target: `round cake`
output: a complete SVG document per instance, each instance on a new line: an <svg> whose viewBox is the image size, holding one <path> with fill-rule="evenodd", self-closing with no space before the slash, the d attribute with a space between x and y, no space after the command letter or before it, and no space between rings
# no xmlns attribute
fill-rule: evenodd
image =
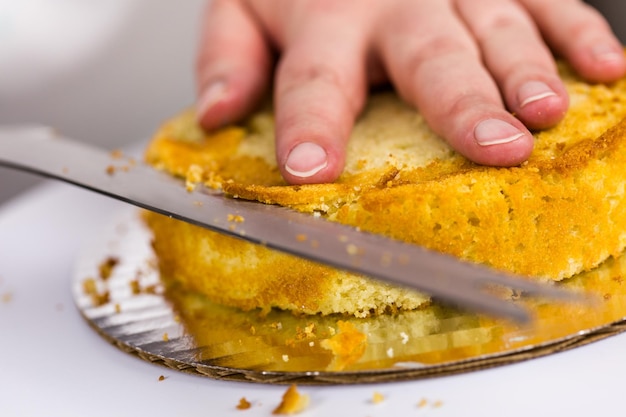
<svg viewBox="0 0 626 417"><path fill-rule="evenodd" d="M146 161L156 168L185 179L190 190L198 184L222 190L227 196L283 206L433 249L467 260L541 280L561 280L593 268L626 247L626 121L626 80L609 85L591 85L577 78L566 65L559 65L570 95L570 108L563 121L551 129L535 133L535 148L528 162L509 168L484 167L464 159L428 128L420 113L406 105L392 92L372 93L351 135L344 172L334 184L287 185L279 174L274 153L274 126L270 105L258 111L244 123L208 133L199 128L193 111L186 111L167 122L158 130L146 151ZM417 309L430 301L428 296L304 260L148 212L144 218L154 234L154 246L164 281L172 280L219 303L236 306L246 310L279 308L307 314L345 313L359 317L392 311Z"/></svg>

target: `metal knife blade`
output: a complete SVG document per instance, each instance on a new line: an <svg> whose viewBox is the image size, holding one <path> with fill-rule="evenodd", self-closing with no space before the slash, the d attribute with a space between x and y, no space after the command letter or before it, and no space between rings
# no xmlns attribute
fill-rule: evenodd
<svg viewBox="0 0 626 417"><path fill-rule="evenodd" d="M531 318L529 312L512 302L501 299L485 292L485 287L494 284L541 296L563 300L581 300L581 295L546 284L540 284L527 279L459 260L454 257L336 223L281 207L229 198L216 191L203 188L188 192L183 182L142 163L121 158L113 153L62 137L49 128L37 126L0 128L0 165L67 182L143 208L222 233L267 246L274 249L388 282L413 288L433 296L440 301L471 310L524 322ZM243 222L233 222L234 218Z"/></svg>

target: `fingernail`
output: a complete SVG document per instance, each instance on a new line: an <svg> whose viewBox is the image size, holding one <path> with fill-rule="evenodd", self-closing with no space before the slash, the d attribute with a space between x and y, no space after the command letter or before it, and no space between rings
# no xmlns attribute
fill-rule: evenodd
<svg viewBox="0 0 626 417"><path fill-rule="evenodd" d="M622 50L614 47L610 45L597 45L592 48L592 53L596 61L601 62L606 62L619 61L624 59L624 54Z"/></svg>
<svg viewBox="0 0 626 417"><path fill-rule="evenodd" d="M509 123L496 119L488 119L481 122L475 127L474 134L477 143L482 146L488 146L512 142L524 136L524 133Z"/></svg>
<svg viewBox="0 0 626 417"><path fill-rule="evenodd" d="M315 143L307 142L303 142L294 147L291 151L287 159L285 166L285 170L292 175L302 178L310 177L322 170L327 166L327 155L324 149Z"/></svg>
<svg viewBox="0 0 626 417"><path fill-rule="evenodd" d="M558 96L547 84L539 81L529 81L521 86L518 92L518 99L520 103L520 107L523 107L529 104L543 99L549 97Z"/></svg>
<svg viewBox="0 0 626 417"><path fill-rule="evenodd" d="M196 109L198 114L202 115L209 111L212 107L224 97L226 92L226 85L223 81L219 81L210 85L204 91L197 102Z"/></svg>

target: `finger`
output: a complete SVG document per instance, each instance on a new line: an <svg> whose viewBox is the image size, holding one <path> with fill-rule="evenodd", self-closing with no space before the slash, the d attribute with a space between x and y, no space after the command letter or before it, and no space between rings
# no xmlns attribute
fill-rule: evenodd
<svg viewBox="0 0 626 417"><path fill-rule="evenodd" d="M550 127L562 119L567 109L568 103L567 92L558 74L554 60L550 51L543 41L527 13L515 0L457 0L457 10L476 40L482 52L484 62L496 82L500 87L508 108L530 128L539 129Z"/></svg>
<svg viewBox="0 0 626 417"><path fill-rule="evenodd" d="M594 9L578 0L518 0L524 5L538 25L542 33L554 50L564 56L582 76L593 82L607 82L614 81L626 74L626 62L621 44L614 35L605 19Z"/></svg>
<svg viewBox="0 0 626 417"><path fill-rule="evenodd" d="M397 9L380 22L384 25L377 32L376 43L392 80L403 97L418 108L434 131L446 138L454 149L477 163L502 166L516 165L527 159L532 149L534 139L522 123L505 110L496 84L481 63L478 50L470 35L458 18L449 1L431 0L421 1L397 1Z"/></svg>
<svg viewBox="0 0 626 417"><path fill-rule="evenodd" d="M349 2L325 2L316 1L308 3L312 6L307 10L306 19L290 22L293 26L287 30L284 53L278 66L275 83L276 129L276 148L277 160L284 178L294 184L333 182L343 170L345 159L345 148L356 116L363 106L366 92L366 74L365 67L367 42L363 19L353 17L357 12L348 6Z"/></svg>
<svg viewBox="0 0 626 417"><path fill-rule="evenodd" d="M196 72L197 78L198 99L196 105L199 121L204 128L211 129L239 120L251 111L263 95L269 85L271 66L271 52L261 31L241 1L237 0L213 0L207 9L203 22Z"/></svg>

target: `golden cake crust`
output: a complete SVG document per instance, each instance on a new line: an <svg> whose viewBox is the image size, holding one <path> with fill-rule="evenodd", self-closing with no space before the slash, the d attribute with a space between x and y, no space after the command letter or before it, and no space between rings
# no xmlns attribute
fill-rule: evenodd
<svg viewBox="0 0 626 417"><path fill-rule="evenodd" d="M611 255L618 255L626 244L626 204L624 197L626 173L626 81L608 85L589 85L576 78L566 66L559 67L571 97L570 111L558 126L535 134L535 149L527 163L509 169L475 165L454 152L427 127L422 117L391 93L372 95L352 134L344 174L333 184L291 186L284 183L275 164L272 114L261 110L245 125L206 134L197 126L193 112L185 112L163 126L146 151L146 160L156 167L187 179L190 187L197 183L221 189L230 196L286 206L305 212L314 212L333 220L417 244L500 269L544 279L559 280L594 267ZM220 302L233 303L232 291L250 292L234 304L249 308L273 306L316 313L325 294L344 278L327 279L330 268L312 264L229 238L151 215L150 225L156 232L155 246L164 270L190 286L218 298ZM203 278L208 268L182 266L174 257L206 257L210 249L229 253L246 267L232 269L250 279L237 279L238 290L230 291ZM409 293L397 300L375 301L396 308L415 308L427 299L414 292L414 300ZM161 242L159 229L178 230L182 238ZM290 276L264 276L270 271L278 271L295 270ZM362 306L350 312L382 311L386 308ZM199 238L206 247L201 253L193 248ZM253 287L272 280L271 290ZM291 302L279 298L291 293Z"/></svg>

